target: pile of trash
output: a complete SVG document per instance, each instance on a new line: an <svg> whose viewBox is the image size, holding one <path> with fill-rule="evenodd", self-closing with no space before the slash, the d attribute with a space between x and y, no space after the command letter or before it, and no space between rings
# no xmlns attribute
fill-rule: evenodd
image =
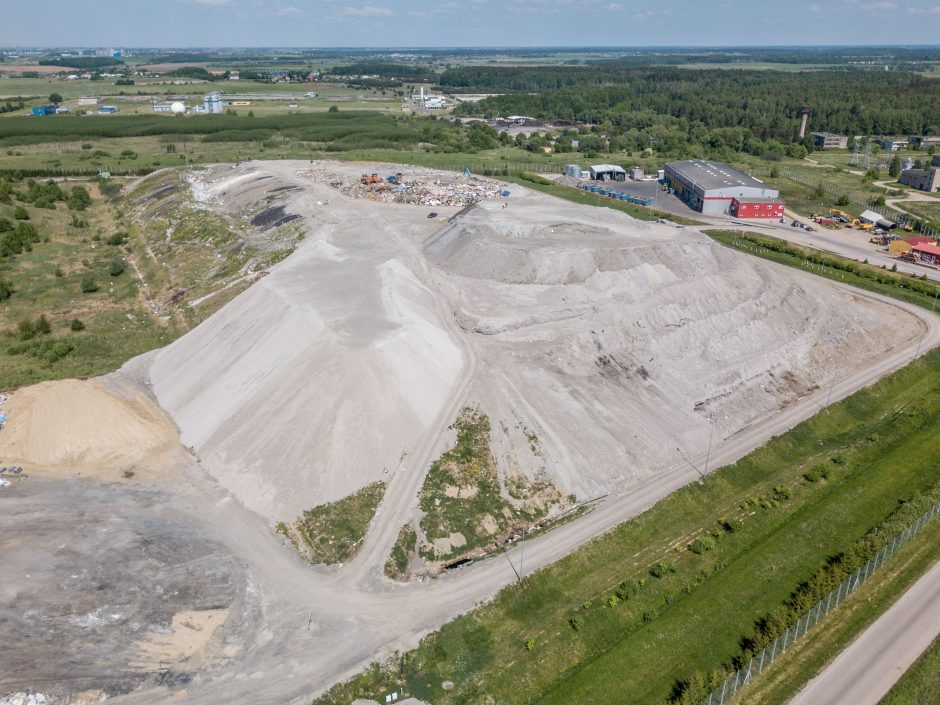
<svg viewBox="0 0 940 705"><path fill-rule="evenodd" d="M0 705L46 705L49 701L46 696L42 693L13 692L6 695L0 698Z"/></svg>
<svg viewBox="0 0 940 705"><path fill-rule="evenodd" d="M443 179L440 172L419 168L408 169L408 173L395 173L391 174L369 173L357 177L351 174L334 171L325 174L322 169L307 169L299 175L325 181L331 186L348 196L386 203L409 204L437 207L442 206L465 207L484 200L505 197L510 194L499 183L489 179L468 175Z"/></svg>

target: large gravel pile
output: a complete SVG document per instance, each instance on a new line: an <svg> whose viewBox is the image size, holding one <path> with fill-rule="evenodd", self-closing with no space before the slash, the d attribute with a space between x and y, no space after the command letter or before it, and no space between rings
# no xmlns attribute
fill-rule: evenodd
<svg viewBox="0 0 940 705"><path fill-rule="evenodd" d="M273 520L288 519L315 505L344 496L372 481L387 479L409 467L409 455L430 435L441 436L440 414L453 393L489 413L501 474L547 475L563 492L590 498L704 451L711 436L721 439L788 404L809 391L872 360L919 331L914 320L893 307L857 297L817 279L722 248L693 229L640 222L610 210L577 206L515 188L510 199L492 199L459 213L456 206L430 221L420 211L336 194L335 180L356 181L363 165L267 163L217 170L200 189L226 208L251 207L251 200L282 186L303 186L303 191L284 190L287 209L303 216L310 229L307 240L269 275L192 332L156 355L151 371L154 390L206 467L248 506Z"/></svg>

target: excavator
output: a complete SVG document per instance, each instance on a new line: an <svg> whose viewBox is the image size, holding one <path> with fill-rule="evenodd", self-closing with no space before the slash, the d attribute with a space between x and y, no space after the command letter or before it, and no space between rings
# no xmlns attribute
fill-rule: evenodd
<svg viewBox="0 0 940 705"><path fill-rule="evenodd" d="M852 222L852 217L848 214L840 209L834 208L830 208L829 212L831 216L834 215L835 219L843 223L847 224Z"/></svg>
<svg viewBox="0 0 940 705"><path fill-rule="evenodd" d="M364 185L369 185L381 183L381 179L378 174L374 173L370 175L368 174L363 174L360 179L360 182Z"/></svg>

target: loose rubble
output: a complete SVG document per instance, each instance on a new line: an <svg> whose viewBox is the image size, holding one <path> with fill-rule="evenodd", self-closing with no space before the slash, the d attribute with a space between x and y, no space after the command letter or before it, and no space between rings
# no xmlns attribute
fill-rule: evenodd
<svg viewBox="0 0 940 705"><path fill-rule="evenodd" d="M441 172L417 167L403 167L402 171L390 172L388 165L374 169L369 165L363 165L361 178L349 173L348 165L344 170L337 169L330 163L322 163L298 172L299 176L320 182L324 181L347 196L379 202L431 206L448 206L465 207L485 200L502 198L509 194L501 184L491 179L468 175L449 177L443 176Z"/></svg>

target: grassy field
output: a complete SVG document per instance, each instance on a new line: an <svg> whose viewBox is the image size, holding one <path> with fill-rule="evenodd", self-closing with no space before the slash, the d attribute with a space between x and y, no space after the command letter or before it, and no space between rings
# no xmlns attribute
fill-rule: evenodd
<svg viewBox="0 0 940 705"><path fill-rule="evenodd" d="M933 643L911 667L880 702L879 705L920 705L929 703L940 695L940 638L936 638ZM934 540L939 540L940 536L936 536Z"/></svg>
<svg viewBox="0 0 940 705"><path fill-rule="evenodd" d="M451 622L404 657L407 690L436 703L556 703L612 701L654 705L667 701L677 681L696 671L722 667L738 653L740 638L750 633L756 619L780 605L800 583L893 512L899 501L940 481L933 459L940 446L940 352L936 352L830 408L737 462L667 497L655 507L565 558L501 592L491 603ZM359 696L375 696L396 682L397 671L388 673L381 685L374 670L367 678L340 686L319 702L344 704ZM707 534L713 547L696 552L686 548ZM826 479L803 477L821 465ZM439 684L451 680L455 688L445 692Z"/></svg>
<svg viewBox="0 0 940 705"><path fill-rule="evenodd" d="M385 493L385 484L377 481L342 499L307 510L297 521L289 524L282 522L277 525L276 530L290 539L306 559L313 563L335 564L345 561L357 551Z"/></svg>
<svg viewBox="0 0 940 705"><path fill-rule="evenodd" d="M893 297L922 307L929 310L939 310L938 297L940 286L929 280L906 274L893 272L874 265L856 262L846 258L790 243L770 236L730 231L711 230L704 232L723 245L776 262L808 271L820 276Z"/></svg>

